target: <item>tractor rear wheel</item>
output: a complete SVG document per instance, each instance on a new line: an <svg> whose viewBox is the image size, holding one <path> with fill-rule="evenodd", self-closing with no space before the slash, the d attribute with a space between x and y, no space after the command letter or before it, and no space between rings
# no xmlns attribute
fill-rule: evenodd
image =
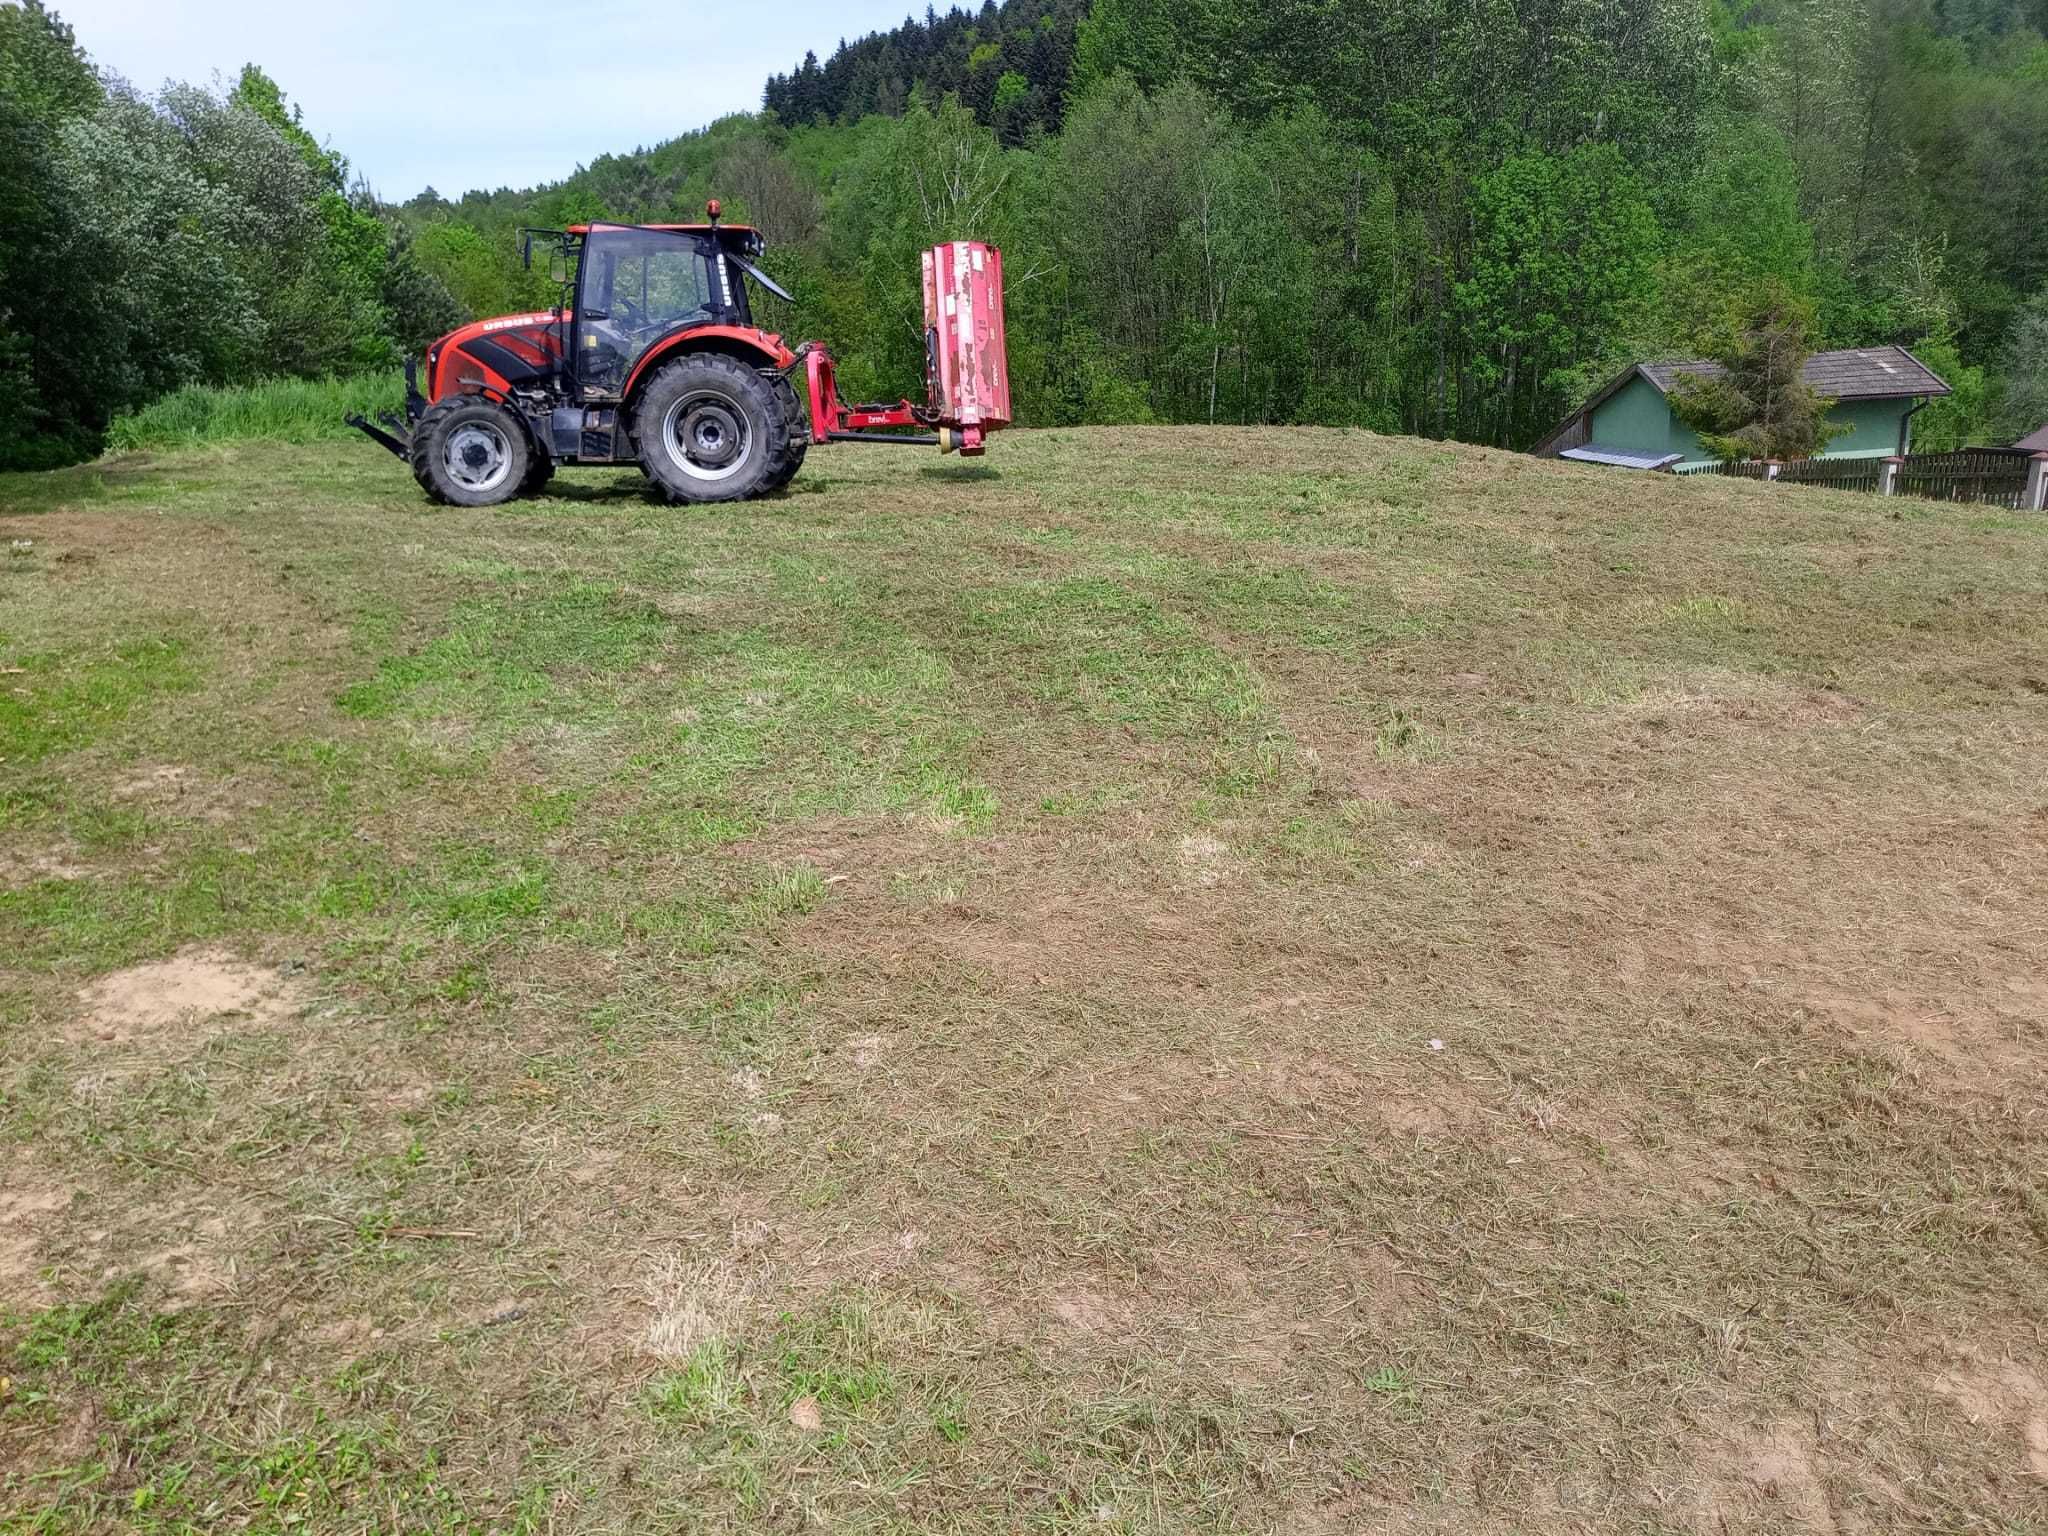
<svg viewBox="0 0 2048 1536"><path fill-rule="evenodd" d="M520 495L537 495L543 492L555 474L556 464L552 457L533 452L526 474L520 485Z"/></svg>
<svg viewBox="0 0 2048 1536"><path fill-rule="evenodd" d="M457 395L435 403L421 418L411 438L410 461L416 479L433 501L461 506L490 506L510 500L526 487L533 457L524 426L509 410L482 395Z"/></svg>
<svg viewBox="0 0 2048 1536"><path fill-rule="evenodd" d="M695 353L666 365L643 391L635 411L634 431L643 470L672 500L690 502L728 501L760 496L780 486L793 474L790 421L780 383L741 361L717 353Z"/></svg>
<svg viewBox="0 0 2048 1536"><path fill-rule="evenodd" d="M778 471L766 488L770 491L780 490L789 484L801 469L809 444L809 427L794 388L787 376L778 376L775 381L778 394L782 400L787 421L789 446L783 467Z"/></svg>

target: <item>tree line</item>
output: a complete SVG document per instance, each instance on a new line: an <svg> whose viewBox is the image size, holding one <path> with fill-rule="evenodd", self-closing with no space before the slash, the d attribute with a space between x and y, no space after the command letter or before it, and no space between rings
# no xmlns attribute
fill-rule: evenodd
<svg viewBox="0 0 2048 1536"><path fill-rule="evenodd" d="M228 91L177 85L149 97L94 70L70 28L35 0L0 7L0 468L46 467L93 455L113 416L190 383L226 384L273 376L318 377L384 368L460 320L461 311L440 281L414 258L404 223L380 217L365 194L350 195L347 160L320 145L263 71L250 65Z"/></svg>
<svg viewBox="0 0 2048 1536"><path fill-rule="evenodd" d="M914 89L921 89L928 101L955 95L1006 144L1022 144L1034 129L1056 131L1061 123L1078 29L1088 16L1089 0L985 0L977 14L955 8L942 15L929 7L922 22L909 17L897 28L840 45L822 66L813 50L790 73L772 76L764 91L763 106L784 122L806 124L819 120L851 122L870 115L901 116Z"/></svg>
<svg viewBox="0 0 2048 1536"><path fill-rule="evenodd" d="M557 184L378 204L252 70L225 95L181 88L149 101L95 76L64 33L64 101L7 98L0 131L33 148L70 198L114 133L143 148L161 186L141 198L107 183L81 227L120 250L117 312L165 337L152 372L88 403L49 389L16 344L91 318L22 320L7 246L0 380L37 380L44 435L92 423L169 379L371 367L415 344L450 311L486 315L552 303L557 291L517 263L518 226L695 218L709 195L768 234L768 266L796 298L766 305L772 326L832 343L849 389L871 398L918 391L922 370L917 252L935 240L975 236L1004 248L1014 393L1020 419L1037 425L1137 421L1338 424L1524 448L1628 361L1727 354L1766 303L1822 346L1907 344L1957 389L1915 424L1925 446L2006 440L2048 419L2048 245L2038 232L2048 175L2048 0L1463 0L1011 0L909 20L768 81L762 111L584 166ZM0 70L41 12L0 9ZM185 262L235 281L167 285L148 285ZM191 310L202 300L232 313L221 326Z"/></svg>

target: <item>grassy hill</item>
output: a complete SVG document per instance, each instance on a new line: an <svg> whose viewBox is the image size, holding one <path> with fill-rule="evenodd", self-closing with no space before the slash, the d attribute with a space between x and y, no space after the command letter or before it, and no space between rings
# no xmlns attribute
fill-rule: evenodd
<svg viewBox="0 0 2048 1536"><path fill-rule="evenodd" d="M427 508L399 464L361 443L221 444L0 483L0 1530L1755 1531L2034 1530L2048 1466L2044 1019L2048 1019L2048 523L1979 509L1593 471L1360 432L1156 430L1011 434L980 465L835 447L777 502L709 511L655 505L637 475L561 476L554 497L481 513Z"/></svg>

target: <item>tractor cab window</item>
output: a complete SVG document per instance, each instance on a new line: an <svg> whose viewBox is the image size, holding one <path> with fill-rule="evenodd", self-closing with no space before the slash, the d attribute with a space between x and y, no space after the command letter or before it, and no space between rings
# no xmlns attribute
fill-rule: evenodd
<svg viewBox="0 0 2048 1536"><path fill-rule="evenodd" d="M585 396L612 396L622 391L636 363L651 346L678 329L727 317L728 303L711 242L691 233L597 227L590 232L583 251L576 316L579 375Z"/></svg>

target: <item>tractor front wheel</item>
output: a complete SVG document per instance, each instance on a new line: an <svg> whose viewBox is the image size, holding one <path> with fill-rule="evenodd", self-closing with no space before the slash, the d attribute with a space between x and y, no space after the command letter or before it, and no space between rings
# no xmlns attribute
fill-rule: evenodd
<svg viewBox="0 0 2048 1536"><path fill-rule="evenodd" d="M423 414L411 438L410 461L416 479L434 502L473 507L496 505L509 500L526 488L533 456L523 424L501 405L481 395L457 395L438 402Z"/></svg>
<svg viewBox="0 0 2048 1536"><path fill-rule="evenodd" d="M729 501L759 496L785 485L792 474L792 426L778 382L737 359L714 353L688 355L664 367L643 391L633 417L642 469L672 500L690 502Z"/></svg>

